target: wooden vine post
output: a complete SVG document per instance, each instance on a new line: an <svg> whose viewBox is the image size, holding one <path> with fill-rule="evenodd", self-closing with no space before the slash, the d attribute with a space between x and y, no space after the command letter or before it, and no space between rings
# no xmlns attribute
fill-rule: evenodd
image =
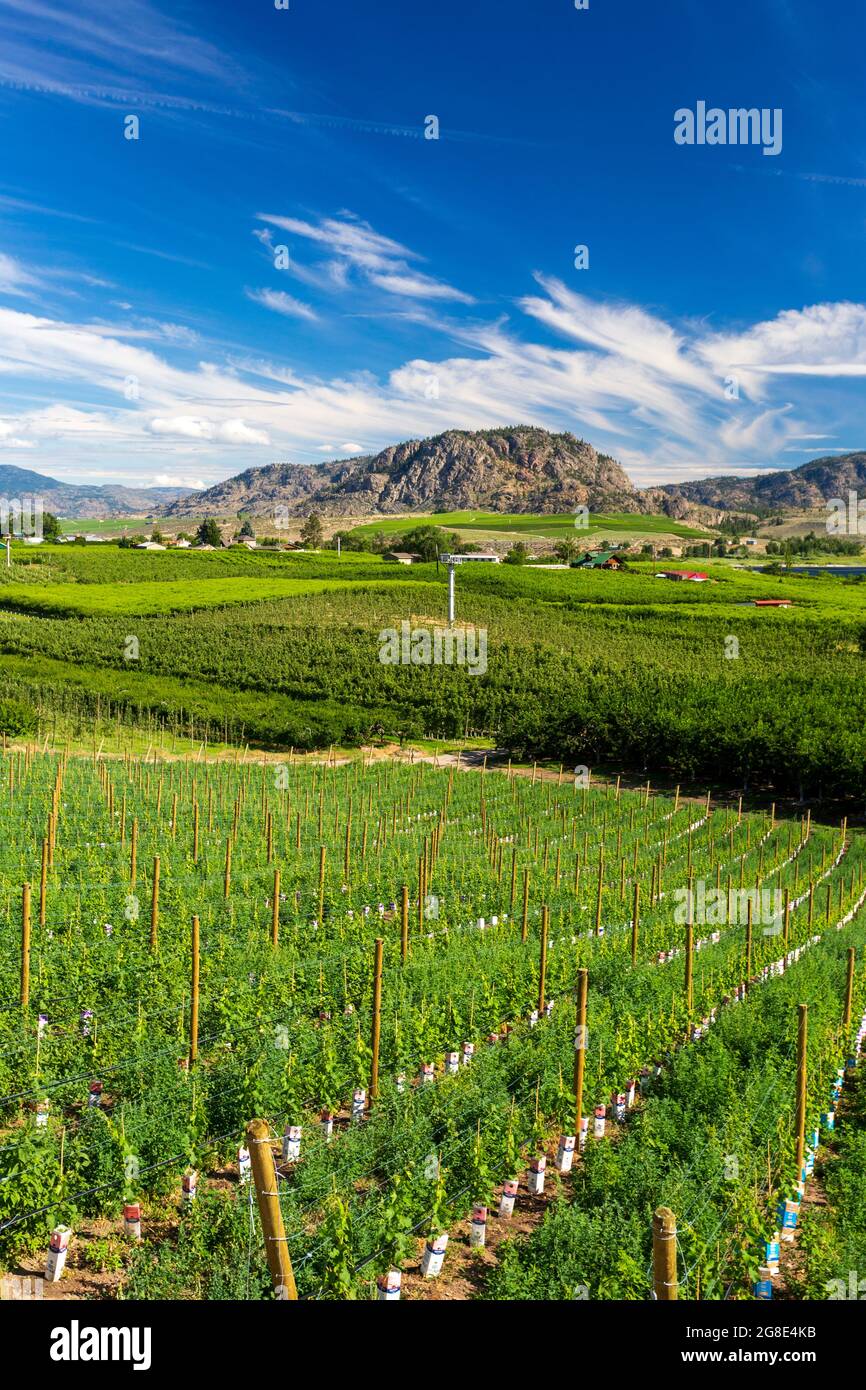
<svg viewBox="0 0 866 1390"><path fill-rule="evenodd" d="M850 946L847 953L847 975L843 1025L847 1042L847 1035L851 1024L853 1001L853 993L855 970L855 948Z"/></svg>
<svg viewBox="0 0 866 1390"><path fill-rule="evenodd" d="M693 880L689 879L687 898L688 903L687 912L686 943L685 972L685 995L688 1018L691 1019L693 1004L694 924L693 925L694 900Z"/></svg>
<svg viewBox="0 0 866 1390"><path fill-rule="evenodd" d="M639 928L640 898L640 885L637 880L634 885L633 917L632 922L631 945L631 962L633 967L637 964Z"/></svg>
<svg viewBox="0 0 866 1390"><path fill-rule="evenodd" d="M246 1136L261 1223L265 1241L266 1256L275 1292L279 1301L296 1301L298 1296L286 1239L284 1224L280 1206L275 1165L270 1143L269 1130L265 1121L256 1118L247 1125Z"/></svg>
<svg viewBox="0 0 866 1390"><path fill-rule="evenodd" d="M545 1005L546 970L547 964L547 947L549 920L549 907L545 904L542 908L542 919L539 969L539 989L538 1008L539 1016L543 1013Z"/></svg>
<svg viewBox="0 0 866 1390"><path fill-rule="evenodd" d="M22 890L22 932L20 998L21 1005L26 1008L29 1003L30 984L31 914L31 886L29 882L24 882Z"/></svg>
<svg viewBox="0 0 866 1390"><path fill-rule="evenodd" d="M318 920L321 927L323 922L324 900L325 875L326 855L326 847L323 843L320 847L319 873L318 894Z"/></svg>
<svg viewBox="0 0 866 1390"><path fill-rule="evenodd" d="M790 920L791 910L790 889L785 888L784 894L783 940L786 953L788 948L790 932ZM811 911L811 892L810 894L810 913Z"/></svg>
<svg viewBox="0 0 866 1390"><path fill-rule="evenodd" d="M804 1160L807 1099L807 1059L808 1037L808 1006L801 1003L798 1008L797 1086L796 1099L796 1168L799 1181L802 1176Z"/></svg>
<svg viewBox="0 0 866 1390"><path fill-rule="evenodd" d="M138 819L134 818L132 824L130 859L130 888L135 889L137 873L137 852L138 830Z"/></svg>
<svg viewBox="0 0 866 1390"><path fill-rule="evenodd" d="M587 1012L588 970L582 967L578 972L578 984L576 1018L574 1076L575 1116L575 1134L579 1152L580 1144L585 1066L587 1043Z"/></svg>
<svg viewBox="0 0 866 1390"><path fill-rule="evenodd" d="M40 908L39 917L40 927L45 927L46 923L47 899L47 876L50 852L49 841L47 837L42 840L42 854L40 888Z"/></svg>
<svg viewBox="0 0 866 1390"><path fill-rule="evenodd" d="M153 952L157 949L158 939L159 902L160 880L160 856L155 856L153 862L153 873L151 907L150 940L150 948Z"/></svg>
<svg viewBox="0 0 866 1390"><path fill-rule="evenodd" d="M659 1301L678 1301L677 1261L676 1257L677 1245L676 1219L673 1212L667 1207L659 1207L655 1212L653 1218L653 1290L654 1298Z"/></svg>
<svg viewBox="0 0 866 1390"><path fill-rule="evenodd" d="M604 879L604 852L603 843L599 850L598 871L597 896L595 922L595 936L601 935L602 915L602 906Z"/></svg>
<svg viewBox="0 0 866 1390"><path fill-rule="evenodd" d="M279 914L281 877L279 869L275 869L274 873L273 890L271 935L272 945L275 950L279 946Z"/></svg>
<svg viewBox="0 0 866 1390"><path fill-rule="evenodd" d="M189 1057L191 1066L197 1060L198 1048L199 994L199 973L200 965L199 952L200 942L199 917L194 915L192 921L192 951L191 986L190 1050Z"/></svg>
<svg viewBox="0 0 866 1390"><path fill-rule="evenodd" d="M224 898L227 902L230 896L231 886L232 852L232 839L230 834L226 840L225 868L224 873Z"/></svg>
<svg viewBox="0 0 866 1390"><path fill-rule="evenodd" d="M521 941L526 942L528 934L529 894L529 869L525 867L523 877L523 901L522 916Z"/></svg>
<svg viewBox="0 0 866 1390"><path fill-rule="evenodd" d="M408 885L403 883L401 897L401 959L405 963L408 954L409 946L409 892Z"/></svg>
<svg viewBox="0 0 866 1390"><path fill-rule="evenodd" d="M382 962L383 964L383 939L378 937L375 941L374 956L372 1025L371 1046L372 1053L370 1093L370 1104L377 1099L379 1094L379 1061L381 1026Z"/></svg>

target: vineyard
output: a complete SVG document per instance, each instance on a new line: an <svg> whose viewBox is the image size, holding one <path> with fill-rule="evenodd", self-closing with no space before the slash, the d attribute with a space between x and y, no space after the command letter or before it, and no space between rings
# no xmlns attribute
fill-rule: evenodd
<svg viewBox="0 0 866 1390"><path fill-rule="evenodd" d="M486 634L486 670L474 673L455 664L382 664L379 633L405 622L430 627L446 623L446 575L432 564L392 565L367 555L123 551L107 545L96 550L56 547L15 563L0 588L0 666L16 703L0 702L0 728L12 735L117 739L130 725L150 736L289 750L360 746L378 740L486 738L524 759L547 758L643 775L648 768L670 780L768 790L771 796L863 802L866 759L866 694L861 585L844 579L773 576L711 565L711 583L667 584L638 563L624 574L463 565L458 582L457 621ZM755 599L788 599L791 608L755 608Z"/></svg>
<svg viewBox="0 0 866 1390"><path fill-rule="evenodd" d="M3 902L0 1001L0 1268L21 1279L49 1269L51 1296L151 1299L648 1299L655 1296L717 1301L769 1296L818 1298L866 1257L860 1046L866 1005L866 839L858 830L720 803L580 776L381 759L259 761L113 757L33 745L4 746L0 887ZM813 1217L808 1197L832 1154L823 1217Z"/></svg>

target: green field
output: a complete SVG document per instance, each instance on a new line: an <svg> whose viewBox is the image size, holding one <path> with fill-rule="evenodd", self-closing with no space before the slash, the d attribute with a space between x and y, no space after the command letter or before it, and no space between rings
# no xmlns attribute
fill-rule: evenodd
<svg viewBox="0 0 866 1390"><path fill-rule="evenodd" d="M356 527L353 532L362 535L401 535L417 526L432 525L455 531L473 541L483 540L487 536L523 539L581 540L603 536L610 540L648 538L661 535L686 539L706 539L712 534L703 529L696 529L663 516L645 516L634 514L590 514L588 527L576 528L574 513L558 515L533 515L459 511L402 518L390 518Z"/></svg>
<svg viewBox="0 0 866 1390"><path fill-rule="evenodd" d="M50 1297L257 1301L274 1298L260 1216L242 1172L244 1146L261 1141L278 1166L275 1190L301 1299L374 1299L377 1277L399 1269L404 1299L560 1300L647 1301L652 1295L652 1218L660 1203L676 1212L682 1298L750 1299L779 1204L794 1192L798 1005L809 1006L804 1110L811 1162L830 1173L820 1201L809 1204L795 1258L783 1258L776 1286L790 1298L821 1299L866 1258L863 1067L851 1068L835 1129L820 1128L834 1076L855 1050L866 977L848 963L866 949L866 834L860 829L866 761L863 584L842 579L763 575L718 564L702 587L657 580L652 562L617 573L465 565L457 576L457 620L485 633L485 666L382 663L382 629L445 626L447 580L432 564L401 568L372 555L134 552L111 546L19 552L0 589L0 733L0 993L0 1274L40 1274L51 1230L61 1223L74 1233L64 1278ZM553 763L552 775L505 766L469 772L373 752L394 740L496 743L517 759ZM517 1223L479 1259L466 1219L481 1204L493 1235L504 1182L517 1182ZM695 882L718 889L726 915L682 924L683 895ZM766 928L730 908L754 884L788 905ZM575 1079L575 996L585 981L588 1029L582 1080ZM418 1269L427 1236L450 1239L439 1285ZM589 1133L570 1173L556 1171L560 1137L577 1133L580 1115ZM139 1204L141 1239L124 1238L127 1204ZM545 1157L548 1186L530 1198L530 1172ZM329 746L365 749L340 759L301 754ZM755 609L756 597L790 597L790 610ZM781 798L808 797L810 818ZM847 979L854 1013L842 1023Z"/></svg>
<svg viewBox="0 0 866 1390"><path fill-rule="evenodd" d="M863 584L854 580L766 574L702 561L713 581L702 586L656 579L653 562L632 562L625 573L463 565L457 577L457 621L486 636L483 667L456 660L383 661L383 631L444 628L447 614L446 573L429 563L404 568L363 553L138 552L106 547L46 547L36 556L22 549L0 588L0 660L6 695L0 714L8 730L97 730L115 745L122 725L135 725L153 737L253 743L268 749L352 746L378 739L481 738L501 744L517 756L592 766L812 798L851 797L859 804L866 789L866 701ZM759 597L791 599L790 609L755 608Z"/></svg>
<svg viewBox="0 0 866 1390"><path fill-rule="evenodd" d="M65 518L59 519L60 532L67 535L88 534L110 537L120 536L127 532L138 531L144 532L151 529L141 515L136 517L106 518Z"/></svg>
<svg viewBox="0 0 866 1390"><path fill-rule="evenodd" d="M262 1301L273 1296L259 1214L239 1170L249 1122L259 1116L281 1175L274 1185L301 1298L375 1298L376 1276L399 1268L406 1299L432 1296L417 1267L426 1236L450 1235L441 1284L457 1298L468 1274L475 1296L499 1300L561 1299L647 1300L652 1292L652 1210L664 1202L680 1217L682 1298L749 1298L778 1204L793 1192L797 1004L810 1008L805 1102L810 1156L835 1168L834 1186L784 1278L800 1297L818 1299L865 1256L858 1123L848 1101L832 1133L818 1125L837 1066L850 1055L866 992L858 971L850 1023L840 1026L848 949L864 950L866 834L657 794L588 784L358 759L342 767L285 759L277 765L82 757L6 751L0 758L3 781L16 787L0 809L0 990L15 1006L0 1010L0 1270L42 1270L47 1240L58 1223L72 1229L65 1293L90 1298ZM784 941L730 916L714 934L699 920L690 976L676 903L693 876L710 883L769 881L791 900ZM517 1181L516 1215L536 1218L480 1263L465 1222L475 1204L487 1205L490 1234L503 1227L497 1199L506 1180ZM585 971L588 1036L582 1080L573 1081L576 972ZM24 879L37 886L27 982L22 985L18 907ZM558 1138L575 1130L575 1113L589 1118L586 1145L570 1173L556 1174ZM58 832L41 881L38 834L56 810ZM140 1239L122 1239L125 1203L139 1204ZM545 1155L548 1185L530 1199L529 1165ZM382 961L377 1009L372 966L377 937ZM643 906L637 935L627 917L636 893ZM182 1201L181 1181L196 1174L196 1200ZM287 1154L280 1141L290 1125L298 1147ZM818 1220L838 1227L822 1242Z"/></svg>
<svg viewBox="0 0 866 1390"><path fill-rule="evenodd" d="M48 615L109 616L125 614L131 617L187 612L274 599L296 600L330 590L344 590L364 581L348 579L312 579L291 577L251 578L238 576L207 579L140 581L133 584L94 584L59 583L40 585L0 585L0 609L15 609Z"/></svg>

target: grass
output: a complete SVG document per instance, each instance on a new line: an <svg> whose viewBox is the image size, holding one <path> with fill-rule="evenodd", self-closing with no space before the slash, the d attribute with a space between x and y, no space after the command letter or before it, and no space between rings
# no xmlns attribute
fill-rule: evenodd
<svg viewBox="0 0 866 1390"><path fill-rule="evenodd" d="M147 524L142 516L134 517L108 518L69 518L59 519L60 530L64 534L87 534L111 536L119 536L128 531L139 531L143 533L158 528L158 523Z"/></svg>
<svg viewBox="0 0 866 1390"><path fill-rule="evenodd" d="M480 536L487 534L545 538L556 540L571 538L579 542L601 533L618 533L626 537L665 535L689 539L704 539L710 534L704 529L696 529L663 516L644 516L632 514L590 514L588 528L576 529L574 513L554 515L510 514L459 511L385 519L356 527L353 532L363 535L371 535L381 532L387 535L401 535L421 525L433 525L460 532L470 532Z"/></svg>
<svg viewBox="0 0 866 1390"><path fill-rule="evenodd" d="M283 598L293 598L367 584L366 580L222 577L208 580L143 582L134 585L58 583L48 586L0 584L0 607L54 616L136 616L161 615Z"/></svg>

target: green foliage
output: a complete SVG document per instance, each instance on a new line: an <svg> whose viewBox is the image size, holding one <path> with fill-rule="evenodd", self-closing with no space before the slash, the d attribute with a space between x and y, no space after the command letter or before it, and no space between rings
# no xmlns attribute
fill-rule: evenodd
<svg viewBox="0 0 866 1390"><path fill-rule="evenodd" d="M208 545L216 547L220 546L222 542L222 537L220 528L217 522L213 518L203 519L197 530L196 537L197 543L201 545Z"/></svg>
<svg viewBox="0 0 866 1390"><path fill-rule="evenodd" d="M321 547L323 540L323 529L320 517L315 513L311 513L303 524L300 533L300 537L304 546L316 550Z"/></svg>
<svg viewBox="0 0 866 1390"><path fill-rule="evenodd" d="M0 703L0 732L12 738L31 736L37 728L37 715L34 709L23 701L15 698L1 698Z"/></svg>

